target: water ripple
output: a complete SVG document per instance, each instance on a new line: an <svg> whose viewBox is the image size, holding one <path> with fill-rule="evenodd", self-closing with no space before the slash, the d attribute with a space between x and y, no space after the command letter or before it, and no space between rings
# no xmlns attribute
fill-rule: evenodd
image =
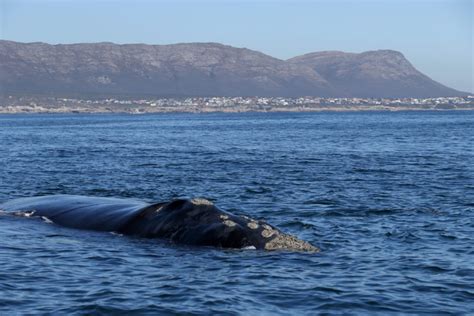
<svg viewBox="0 0 474 316"><path fill-rule="evenodd" d="M223 209L265 220L322 248L320 254L227 250L173 245L165 241L131 238L107 233L73 230L31 219L0 215L0 314L129 314L142 315L171 314L293 314L297 315L332 314L474 314L474 250L472 246L474 241L474 114L449 112L354 113L317 113L305 114L283 113L204 114L126 115L0 115L0 142L4 150L0 156L0 201L23 196L54 194L76 194L130 198L152 201L198 196L210 199Z"/></svg>

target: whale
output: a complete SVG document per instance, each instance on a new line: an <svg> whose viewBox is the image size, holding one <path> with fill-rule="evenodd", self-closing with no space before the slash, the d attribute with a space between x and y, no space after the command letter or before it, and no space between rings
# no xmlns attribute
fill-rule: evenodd
<svg viewBox="0 0 474 316"><path fill-rule="evenodd" d="M39 217L55 224L70 228L110 232L126 235L167 240L175 244L199 246L211 246L221 248L272 250L277 250L311 252L318 252L319 248L292 235L284 233L277 228L261 220L253 219L247 216L233 214L220 209L207 199L200 198L186 199L176 199L164 202L150 203L136 200L106 197L96 197L72 195L52 195L37 197L28 197L10 200L0 205L0 209L9 214L28 217Z"/></svg>

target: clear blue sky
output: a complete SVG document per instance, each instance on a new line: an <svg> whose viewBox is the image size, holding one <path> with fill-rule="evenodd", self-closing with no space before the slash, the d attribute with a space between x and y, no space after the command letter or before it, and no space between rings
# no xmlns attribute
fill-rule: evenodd
<svg viewBox="0 0 474 316"><path fill-rule="evenodd" d="M24 42L41 41L51 43L93 42L106 41L121 43L134 43L165 44L183 42L216 42L258 50L278 58L284 59L313 51L336 50L355 52L378 49L392 49L401 51L417 68L439 82L464 91L474 91L473 49L473 14L474 6L472 0L410 0L348 1L335 0L305 1L301 0L219 1L179 0L171 1L80 1L0 0L0 37L4 39Z"/></svg>

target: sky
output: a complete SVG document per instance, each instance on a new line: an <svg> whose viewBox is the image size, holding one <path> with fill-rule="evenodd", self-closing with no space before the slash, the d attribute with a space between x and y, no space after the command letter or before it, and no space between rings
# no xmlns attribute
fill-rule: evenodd
<svg viewBox="0 0 474 316"><path fill-rule="evenodd" d="M257 1L239 0L217 0L119 1L65 0L61 1L29 0L0 0L0 38L13 41L59 43L99 42L165 44L185 42L215 42L257 50L281 59L285 59L314 51L335 50L354 52L381 49L391 49L401 51L416 68L437 81L462 91L474 92L474 51L473 28L474 0L313 0L263 0Z"/></svg>

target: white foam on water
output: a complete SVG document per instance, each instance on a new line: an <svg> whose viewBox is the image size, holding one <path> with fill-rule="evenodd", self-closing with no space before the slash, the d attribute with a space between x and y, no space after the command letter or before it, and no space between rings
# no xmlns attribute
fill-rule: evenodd
<svg viewBox="0 0 474 316"><path fill-rule="evenodd" d="M48 218L44 216L41 216L41 218L44 222L52 224L50 223L55 223L53 221Z"/></svg>
<svg viewBox="0 0 474 316"><path fill-rule="evenodd" d="M256 247L254 246L246 246L248 247L244 247L243 249L248 250L256 250Z"/></svg>
<svg viewBox="0 0 474 316"><path fill-rule="evenodd" d="M32 217L35 213L37 211L33 210L17 210L19 211L11 212L4 212L6 213L15 216L24 217L28 217L26 218Z"/></svg>

